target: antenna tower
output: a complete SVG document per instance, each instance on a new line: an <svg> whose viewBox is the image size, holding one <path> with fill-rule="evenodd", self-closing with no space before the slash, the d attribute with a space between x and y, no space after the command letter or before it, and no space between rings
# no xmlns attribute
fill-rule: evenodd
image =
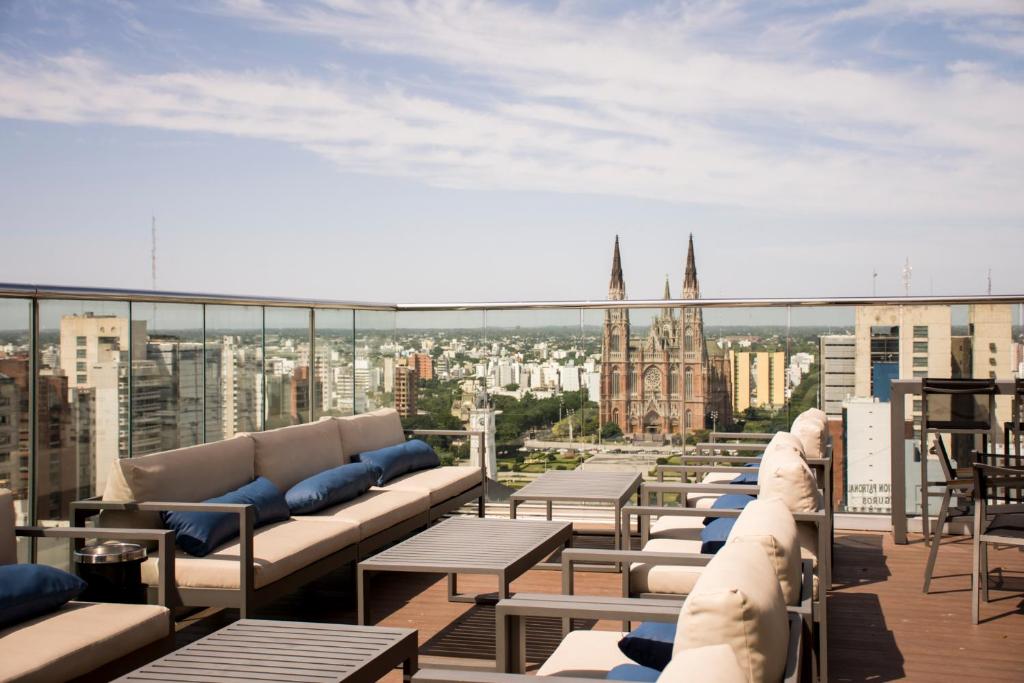
<svg viewBox="0 0 1024 683"><path fill-rule="evenodd" d="M912 267L910 264L909 257L906 257L905 264L902 270L902 277L906 296L910 296L911 290Z"/></svg>
<svg viewBox="0 0 1024 683"><path fill-rule="evenodd" d="M156 291L157 275L157 251L156 249L157 237L155 215L153 215L151 225L151 272L152 288Z"/></svg>

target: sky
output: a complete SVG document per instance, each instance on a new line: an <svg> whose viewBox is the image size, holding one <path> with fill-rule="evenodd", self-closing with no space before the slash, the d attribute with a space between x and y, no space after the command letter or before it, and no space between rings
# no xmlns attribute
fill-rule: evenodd
<svg viewBox="0 0 1024 683"><path fill-rule="evenodd" d="M688 234L693 234L704 297L771 297L901 295L903 264L910 259L912 294L973 294L992 293L1024 294L1024 3L1019 0L882 0L819 2L491 2L362 0L38 1L0 0L0 282L151 289L151 216L157 220L158 290L391 302L602 299L607 291L613 240L619 234L628 296L658 299L667 276L674 296L680 291Z"/></svg>

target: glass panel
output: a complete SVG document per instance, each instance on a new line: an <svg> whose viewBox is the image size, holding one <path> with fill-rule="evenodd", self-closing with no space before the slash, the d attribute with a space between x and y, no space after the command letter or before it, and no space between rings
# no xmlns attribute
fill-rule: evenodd
<svg viewBox="0 0 1024 683"><path fill-rule="evenodd" d="M30 369L31 337L29 327L31 323L31 303L27 300L3 299L0 303L0 488L9 489L13 493L15 509L15 524L22 525L29 523L29 495L31 470L29 436L30 430L29 375ZM19 538L19 554L27 551L28 542Z"/></svg>
<svg viewBox="0 0 1024 683"><path fill-rule="evenodd" d="M396 313L389 311L355 311L354 316L356 330L355 343L355 365L356 373L355 396L355 413L372 411L380 407L393 407L394 355L397 349L395 339ZM365 385L360 381L363 376L367 377Z"/></svg>
<svg viewBox="0 0 1024 683"><path fill-rule="evenodd" d="M309 369L311 309L303 309L266 307L265 312L265 397L266 415L264 428L268 429L308 422L310 418L310 376Z"/></svg>
<svg viewBox="0 0 1024 683"><path fill-rule="evenodd" d="M219 354L204 354L203 311L200 305L136 303L132 305L132 409L131 424L133 457L223 439L222 411L219 395L214 394L204 413L206 383L218 382L221 374Z"/></svg>
<svg viewBox="0 0 1024 683"><path fill-rule="evenodd" d="M236 433L256 431L262 429L263 381L263 309L255 306L207 306L205 315L206 325L205 339L208 368L211 372L206 388L207 410L219 411L221 418L219 434L222 438L232 438ZM207 441L213 440L208 429ZM219 374L211 374L216 369Z"/></svg>
<svg viewBox="0 0 1024 683"><path fill-rule="evenodd" d="M365 362L359 367L353 366L353 310L315 310L314 375L316 379L313 420L325 415L338 416L353 415L354 409L355 384L361 384L364 396L368 382L368 366Z"/></svg>

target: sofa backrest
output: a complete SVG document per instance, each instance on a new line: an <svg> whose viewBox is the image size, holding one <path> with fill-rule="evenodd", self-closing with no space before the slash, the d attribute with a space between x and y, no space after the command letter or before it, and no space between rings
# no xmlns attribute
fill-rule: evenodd
<svg viewBox="0 0 1024 683"><path fill-rule="evenodd" d="M340 432L343 453L347 461L357 454L401 443L405 438L400 416L394 408L384 408L350 417L332 418Z"/></svg>
<svg viewBox="0 0 1024 683"><path fill-rule="evenodd" d="M117 461L111 468L103 496L103 501L167 502L199 502L233 490L254 480L254 440L249 435L239 435L230 439ZM130 528L162 528L159 512L130 512L108 511L101 514L102 526L124 526Z"/></svg>
<svg viewBox="0 0 1024 683"><path fill-rule="evenodd" d="M0 565L17 563L17 554L16 541L14 529L15 525L15 513L13 495L11 491L6 489L0 489Z"/></svg>
<svg viewBox="0 0 1024 683"><path fill-rule="evenodd" d="M798 538L798 529L792 514L780 499L760 497L747 505L740 514L728 536L728 543L753 543L761 546L778 578L785 602L790 605L798 605L801 597L801 549Z"/></svg>
<svg viewBox="0 0 1024 683"><path fill-rule="evenodd" d="M250 434L255 444L255 475L268 478L283 493L302 480L326 470L345 464L338 427L327 420L313 423L291 426Z"/></svg>

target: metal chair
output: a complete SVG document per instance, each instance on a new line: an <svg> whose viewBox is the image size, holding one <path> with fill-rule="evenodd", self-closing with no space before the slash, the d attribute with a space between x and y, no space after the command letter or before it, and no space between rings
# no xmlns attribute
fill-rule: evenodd
<svg viewBox="0 0 1024 683"><path fill-rule="evenodd" d="M959 467L950 457L942 438L943 434L982 436L982 451L986 450L993 426L997 388L994 379L926 378L922 382L921 467L922 495L922 531L926 542L929 542L929 498L940 493L931 491L932 487L942 487L942 501L934 532L930 538L931 547L925 572L923 592L928 592L943 529L946 523L954 518L971 516L974 482L968 466ZM935 449L943 477L943 481L929 481L927 469L929 448L929 435L935 435ZM953 495L963 502L951 508ZM977 398L986 396L989 400L982 402Z"/></svg>
<svg viewBox="0 0 1024 683"><path fill-rule="evenodd" d="M994 544L1024 547L1024 504L1018 503L1006 504L1001 502L1008 491L1017 491L1016 499L1020 500L1024 485L1024 469L992 466L979 462L974 464L975 500L973 541L972 592L972 623L978 625L980 605L979 595L989 602L987 545Z"/></svg>
<svg viewBox="0 0 1024 683"><path fill-rule="evenodd" d="M1024 427L1022 423L1024 407L1024 379L1018 378L1015 383L1015 387L1011 407L1011 421L1004 423L1004 453L1011 454L1011 442L1013 446L1013 453L1016 457L1016 467L1024 464L1022 448L1022 434Z"/></svg>

